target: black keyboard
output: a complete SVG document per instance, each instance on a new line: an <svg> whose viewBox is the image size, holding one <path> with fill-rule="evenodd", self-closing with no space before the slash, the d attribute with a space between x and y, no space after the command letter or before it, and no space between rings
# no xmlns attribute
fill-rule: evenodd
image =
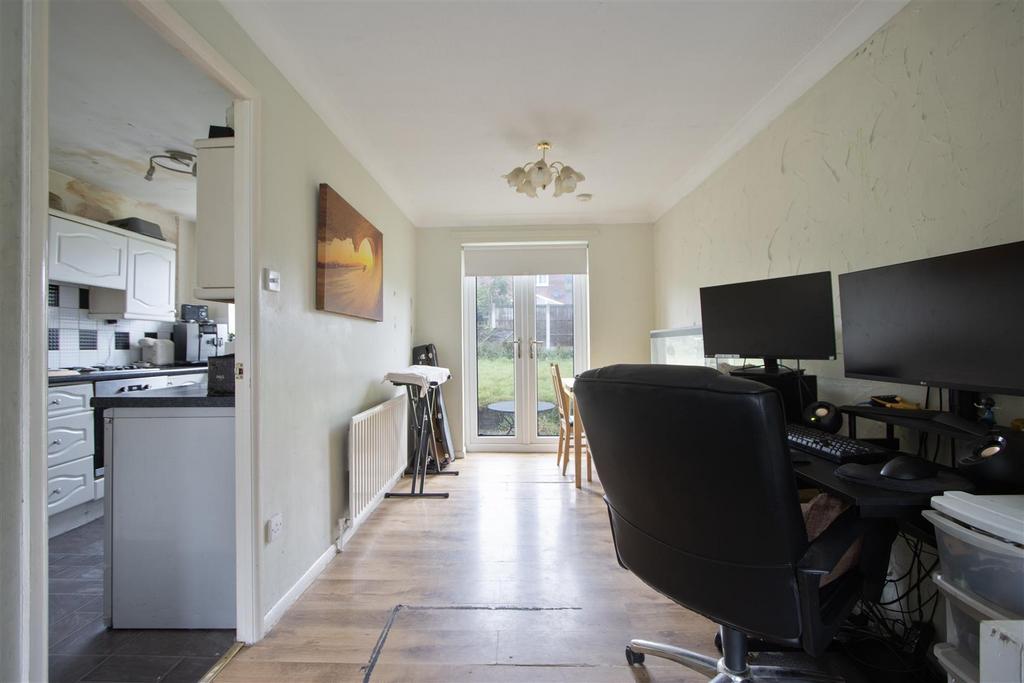
<svg viewBox="0 0 1024 683"><path fill-rule="evenodd" d="M893 452L882 447L835 434L800 425L787 425L788 444L791 448L824 458L838 464L855 463L871 463L884 461L893 456Z"/></svg>

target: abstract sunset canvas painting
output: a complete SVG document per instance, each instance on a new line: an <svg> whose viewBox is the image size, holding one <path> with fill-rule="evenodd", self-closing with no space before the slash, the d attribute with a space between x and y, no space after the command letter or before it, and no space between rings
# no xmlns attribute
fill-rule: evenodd
<svg viewBox="0 0 1024 683"><path fill-rule="evenodd" d="M328 185L322 183L319 188L316 307L320 310L378 321L383 321L383 235L366 219Z"/></svg>

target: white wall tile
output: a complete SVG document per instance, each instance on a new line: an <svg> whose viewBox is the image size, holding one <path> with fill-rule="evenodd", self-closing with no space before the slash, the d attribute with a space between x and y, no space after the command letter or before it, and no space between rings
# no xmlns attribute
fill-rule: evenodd
<svg viewBox="0 0 1024 683"><path fill-rule="evenodd" d="M78 329L80 317L77 309L57 309L58 313L57 313L59 324L58 326L62 329Z"/></svg>
<svg viewBox="0 0 1024 683"><path fill-rule="evenodd" d="M48 369L55 369L61 367L60 360L60 351L48 351L47 354L48 365Z"/></svg>
<svg viewBox="0 0 1024 683"><path fill-rule="evenodd" d="M79 342L77 329L69 329L62 326L59 332L59 345L61 351L78 351L78 346Z"/></svg>
<svg viewBox="0 0 1024 683"><path fill-rule="evenodd" d="M80 352L76 349L72 350L63 350L59 351L59 367L71 367L80 366L81 364Z"/></svg>
<svg viewBox="0 0 1024 683"><path fill-rule="evenodd" d="M66 285L59 285L59 306L66 309L71 308L78 309L79 305L79 288L77 287Z"/></svg>

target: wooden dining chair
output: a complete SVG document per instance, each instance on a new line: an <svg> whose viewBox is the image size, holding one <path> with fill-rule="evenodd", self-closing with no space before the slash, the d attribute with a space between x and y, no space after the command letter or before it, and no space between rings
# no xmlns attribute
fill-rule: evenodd
<svg viewBox="0 0 1024 683"><path fill-rule="evenodd" d="M573 399L565 389L558 364L552 363L550 369L554 388L556 405L559 415L559 435L557 465L561 464L562 474L566 474L574 443L574 425L575 421ZM588 475L588 481L591 481L591 468L589 448L581 429L581 447L586 451Z"/></svg>

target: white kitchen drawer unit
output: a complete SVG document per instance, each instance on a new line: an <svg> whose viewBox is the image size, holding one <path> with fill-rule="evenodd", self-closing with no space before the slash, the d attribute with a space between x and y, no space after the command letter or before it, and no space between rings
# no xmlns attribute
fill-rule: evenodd
<svg viewBox="0 0 1024 683"><path fill-rule="evenodd" d="M49 218L48 279L74 284L124 290L127 282L128 240L125 236L68 215L60 215L52 212Z"/></svg>
<svg viewBox="0 0 1024 683"><path fill-rule="evenodd" d="M47 459L48 467L59 465L94 454L94 430L93 411L87 411L48 419L47 442Z"/></svg>
<svg viewBox="0 0 1024 683"><path fill-rule="evenodd" d="M93 387L91 383L84 384L62 385L49 388L48 393L48 417L51 418L78 412L91 411L90 401L93 396Z"/></svg>
<svg viewBox="0 0 1024 683"><path fill-rule="evenodd" d="M49 468L47 492L48 496L47 507L50 515L69 509L77 505L91 501L94 497L94 465L92 455Z"/></svg>

